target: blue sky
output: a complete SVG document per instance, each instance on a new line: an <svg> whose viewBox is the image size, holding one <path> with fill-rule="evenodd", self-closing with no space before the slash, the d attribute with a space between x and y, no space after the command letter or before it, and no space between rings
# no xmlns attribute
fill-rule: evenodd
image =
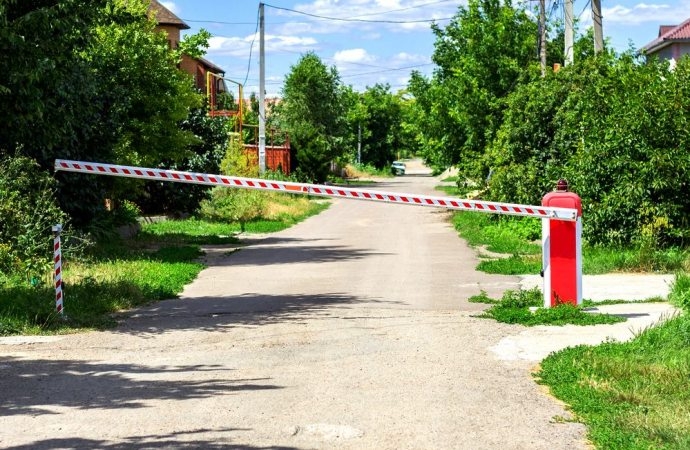
<svg viewBox="0 0 690 450"><path fill-rule="evenodd" d="M360 91L377 83L388 83L395 92L406 85L411 69L430 75L434 67L431 61L434 39L428 20L434 19L443 27L466 0L272 0L265 7L266 89L268 96L280 95L283 79L304 52L314 51L327 66L336 66L343 82ZM259 51L257 25L259 1L253 0L173 0L161 2L191 26L190 33L205 27L214 36L206 58L225 69L228 78L244 84L246 92L258 92L259 67L258 62ZM637 0L602 0L604 34L616 50L623 51L631 44L638 49L658 36L658 25L677 24L690 17L690 0L641 1ZM574 0L574 13L580 20L581 30L591 25L589 0ZM547 10L555 17L562 17L562 0L554 6L554 0L547 0ZM539 3L533 0L528 3L531 9ZM377 24L369 21L389 21ZM288 9L313 15L299 14Z"/></svg>

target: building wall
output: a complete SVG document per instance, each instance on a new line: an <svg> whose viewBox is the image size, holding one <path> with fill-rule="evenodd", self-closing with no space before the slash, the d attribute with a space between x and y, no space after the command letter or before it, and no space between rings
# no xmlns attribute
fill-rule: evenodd
<svg viewBox="0 0 690 450"><path fill-rule="evenodd" d="M650 55L658 58L661 60L667 60L671 68L675 68L677 62L685 55L690 55L690 43L674 43Z"/></svg>
<svg viewBox="0 0 690 450"><path fill-rule="evenodd" d="M177 27L169 25L156 25L156 31L162 31L166 33L168 38L168 42L171 49L177 49L179 45L180 39L180 29Z"/></svg>

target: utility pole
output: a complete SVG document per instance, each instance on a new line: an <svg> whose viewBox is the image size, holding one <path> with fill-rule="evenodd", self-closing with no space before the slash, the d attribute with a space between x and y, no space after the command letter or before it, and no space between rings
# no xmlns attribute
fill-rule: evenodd
<svg viewBox="0 0 690 450"><path fill-rule="evenodd" d="M565 58L564 63L565 67L574 63L574 34L573 11L573 0L564 0L564 11L565 19L564 28L565 26L564 35L565 44L564 53Z"/></svg>
<svg viewBox="0 0 690 450"><path fill-rule="evenodd" d="M266 139L265 122L266 118L265 111L265 59L264 36L265 27L264 20L264 3L259 3L259 14L260 36L259 44L260 48L259 55L260 62L259 79L259 139L258 146L259 168L261 175L266 171Z"/></svg>
<svg viewBox="0 0 690 450"><path fill-rule="evenodd" d="M540 14L539 18L540 38L540 47L539 45L541 72L541 76L544 77L546 73L546 21L545 0L540 0Z"/></svg>
<svg viewBox="0 0 690 450"><path fill-rule="evenodd" d="M601 4L601 0L591 0L592 10L592 14L594 33L594 47L595 55L603 51L603 29L602 25Z"/></svg>
<svg viewBox="0 0 690 450"><path fill-rule="evenodd" d="M358 135L357 154L357 160L358 164L361 164L361 121L358 125Z"/></svg>

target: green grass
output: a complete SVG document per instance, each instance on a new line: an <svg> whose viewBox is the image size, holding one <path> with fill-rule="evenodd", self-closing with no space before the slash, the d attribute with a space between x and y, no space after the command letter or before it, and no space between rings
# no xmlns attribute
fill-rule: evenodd
<svg viewBox="0 0 690 450"><path fill-rule="evenodd" d="M453 215L453 224L463 238L472 246L485 246L487 250L492 252L516 255L535 255L541 252L540 244L533 243L540 238L541 230L541 221L534 219L529 220L517 218L493 216L484 213L470 212L460 212Z"/></svg>
<svg viewBox="0 0 690 450"><path fill-rule="evenodd" d="M458 176L449 176L441 180L443 182L457 182L458 180Z"/></svg>
<svg viewBox="0 0 690 450"><path fill-rule="evenodd" d="M549 356L541 363L541 370L538 374L539 382L549 386L553 395L567 403L577 418L587 425L590 439L598 449L689 449L690 444L690 318L687 314L645 331L632 341L624 343L605 343L595 347L581 346L567 349Z"/></svg>
<svg viewBox="0 0 690 450"><path fill-rule="evenodd" d="M157 300L176 297L183 287L194 279L203 266L194 260L202 254L197 246L165 246L152 251L128 248L123 241L115 242L111 239L108 245L111 249L120 246L114 254L102 255L93 255L82 261L66 262L63 273L64 315L60 316L55 311L54 300L55 292L50 283L35 287L19 282L0 288L0 335L23 334L57 333L80 329L102 329L115 324L112 314Z"/></svg>
<svg viewBox="0 0 690 450"><path fill-rule="evenodd" d="M491 318L500 322L512 324L519 324L527 326L544 325L564 325L568 324L583 325L611 324L625 321L623 317L612 315L586 312L580 307L570 304L563 304L550 308L543 308L543 293L537 288L529 290L506 291L500 300L495 300L488 297L485 292L470 298L469 302L486 303L493 305L478 317ZM533 313L530 307L537 308Z"/></svg>
<svg viewBox="0 0 690 450"><path fill-rule="evenodd" d="M590 439L597 449L690 449L690 313L690 275L683 273L677 275L668 299L685 312L681 315L639 333L633 340L623 343L608 342L595 347L581 346L566 349L548 356L541 364L541 370L536 375L539 382L549 386L551 393L567 404L578 420L586 424Z"/></svg>
<svg viewBox="0 0 690 450"><path fill-rule="evenodd" d="M494 258L480 262L478 269L489 273L514 275L519 274L538 274L541 269L541 223L539 219L498 216L474 212L459 212L453 215L453 225L460 235L473 247L480 247L491 252L510 255L506 258ZM690 250L677 248L663 249L606 247L584 245L582 250L583 254L583 274L601 274L615 272L655 272L670 273L685 270L690 266Z"/></svg>
<svg viewBox="0 0 690 450"><path fill-rule="evenodd" d="M237 234L241 232L241 225L237 223L224 223L195 219L187 219L185 220L170 220L145 224L139 236L145 240L153 239L160 242L168 242L192 244L225 244L238 242ZM245 233L270 233L284 230L326 209L331 205L326 201L309 201L306 207L297 211L284 212L275 214L271 219L256 219L245 224Z"/></svg>
<svg viewBox="0 0 690 450"><path fill-rule="evenodd" d="M99 243L79 258L66 254L63 268L64 296L64 316L56 315L54 300L55 293L51 280L45 280L37 286L31 286L20 276L9 277L0 284L0 335L61 333L84 329L102 329L115 325L115 313L158 300L176 297L198 274L204 268L197 258L202 254L199 244L232 244L241 242L235 235L240 231L240 224L217 223L194 219L166 221L144 224L141 233L134 239L125 241L118 238L111 238ZM267 233L282 230L329 207L329 202L307 202L303 199L293 202L281 197L272 208L272 219L254 221L246 224L246 232Z"/></svg>
<svg viewBox="0 0 690 450"><path fill-rule="evenodd" d="M478 265L476 269L484 272L494 274L514 275L539 274L542 268L541 255L513 255L507 258L489 259L482 260Z"/></svg>
<svg viewBox="0 0 690 450"><path fill-rule="evenodd" d="M240 225L205 221L196 219L187 219L183 220L168 220L144 224L137 238L138 240L146 242L160 242L180 244L226 244L237 243L238 239L234 236L239 228Z"/></svg>

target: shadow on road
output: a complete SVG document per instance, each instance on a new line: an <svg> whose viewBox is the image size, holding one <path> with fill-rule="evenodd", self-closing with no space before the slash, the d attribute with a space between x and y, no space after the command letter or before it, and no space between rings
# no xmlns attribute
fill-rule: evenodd
<svg viewBox="0 0 690 450"><path fill-rule="evenodd" d="M212 265L252 266L300 263L307 262L320 263L327 262L359 260L374 255L386 255L390 253L372 252L345 246L327 246L323 245L301 246L276 246L260 243L254 246L243 247L240 252L226 258L218 258Z"/></svg>
<svg viewBox="0 0 690 450"><path fill-rule="evenodd" d="M0 417L23 414L38 415L61 413L46 409L44 405L73 408L85 410L97 409L146 408L148 400L186 400L228 395L238 391L279 389L283 387L270 384L268 378L244 379L233 379L228 376L231 369L218 365L163 366L159 367L130 364L110 364L100 362L38 359L28 360L11 357L0 358L0 363L5 367L0 382L1 399L0 408ZM177 374L174 381L161 379L170 373Z"/></svg>
<svg viewBox="0 0 690 450"><path fill-rule="evenodd" d="M382 304L389 306L403 303L370 298L360 298L340 293L329 293L310 295L270 295L254 293L248 293L236 296L183 298L160 302L150 307L132 312L122 325L112 332L141 335L158 334L177 330L220 331L240 326L259 326L290 321L311 320L317 319L319 314L332 316L334 306L350 308L358 304Z"/></svg>
<svg viewBox="0 0 690 450"><path fill-rule="evenodd" d="M188 432L177 432L166 435L138 436L125 438L119 442L92 439L76 438L55 438L35 441L29 444L9 447L3 447L9 450L26 450L75 449L132 450L157 449L228 449L232 450L236 449L259 450L265 449L280 450L299 450L295 447L278 446L262 447L252 446L241 444L235 444L227 441L227 433L244 430L231 429L213 430L202 429ZM188 440L183 436L198 433L222 434L223 438L199 439Z"/></svg>
<svg viewBox="0 0 690 450"><path fill-rule="evenodd" d="M338 240L325 238L313 239L296 238L277 236L269 236L267 237L253 237L243 238L240 245L208 245L203 247L206 254L204 259L207 266L237 266L235 267L303 263L316 263L354 261L377 255L390 255L392 253L378 252L341 245L308 245L313 241L324 242Z"/></svg>

